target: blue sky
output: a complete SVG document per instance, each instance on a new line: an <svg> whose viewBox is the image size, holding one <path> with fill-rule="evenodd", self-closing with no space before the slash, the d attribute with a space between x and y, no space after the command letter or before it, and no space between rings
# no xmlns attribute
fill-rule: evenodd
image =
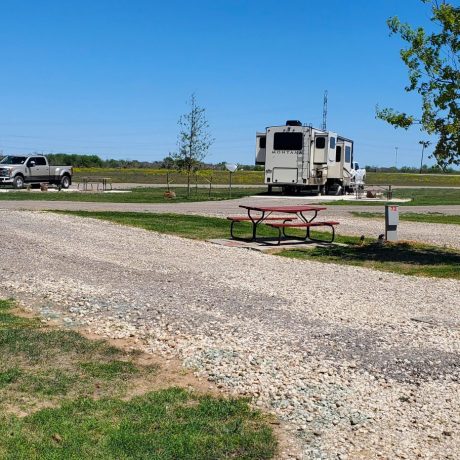
<svg viewBox="0 0 460 460"><path fill-rule="evenodd" d="M398 166L419 164L421 151L418 141L429 137L415 129L408 131L397 130L374 118L375 105L390 106L418 115L419 101L416 95L406 93L407 72L399 57L401 43L397 37L389 37L385 19L394 15L413 24L429 26L429 8L419 0L326 0L319 2L296 0L285 2L278 0L201 0L189 1L99 0L59 1L3 0L0 4L0 54L2 65L0 76L0 148L4 153L49 152L95 153L104 158L125 158L152 161L161 159L176 148L178 118L187 108L186 102L193 91L205 109L215 141L206 160L213 162L228 161L251 164L254 160L255 131L293 119L321 126L324 89L329 90L328 128L354 140L357 160L364 164L389 166L395 164L395 147L398 146Z"/></svg>

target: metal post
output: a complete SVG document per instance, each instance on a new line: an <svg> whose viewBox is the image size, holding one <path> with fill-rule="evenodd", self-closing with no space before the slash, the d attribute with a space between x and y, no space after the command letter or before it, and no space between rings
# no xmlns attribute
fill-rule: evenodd
<svg viewBox="0 0 460 460"><path fill-rule="evenodd" d="M232 187L232 173L230 170L229 175L229 196L231 199Z"/></svg>
<svg viewBox="0 0 460 460"><path fill-rule="evenodd" d="M395 205L385 205L385 241L397 241L398 239L397 233L397 229L399 221L399 206Z"/></svg>

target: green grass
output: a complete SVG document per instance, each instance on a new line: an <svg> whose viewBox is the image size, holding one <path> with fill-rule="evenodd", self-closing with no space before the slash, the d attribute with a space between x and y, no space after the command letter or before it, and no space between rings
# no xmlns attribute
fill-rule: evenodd
<svg viewBox="0 0 460 460"><path fill-rule="evenodd" d="M395 189L393 192L393 198L408 198L412 200L411 202L395 203L401 206L426 206L449 205L460 205L460 189L442 189L427 188L423 189ZM329 201L322 204L329 206L340 205L351 206L349 205L368 206L383 206L383 202L361 201L349 201L342 200L338 201Z"/></svg>
<svg viewBox="0 0 460 460"><path fill-rule="evenodd" d="M158 367L137 364L139 353L120 350L102 341L90 341L76 332L48 328L37 320L17 316L12 301L0 300L0 458L7 460L34 459L47 460L99 458L104 459L210 459L271 459L276 451L276 441L266 417L250 409L246 400L215 398L175 387L155 391L147 390L159 385ZM141 395L132 398L132 393Z"/></svg>
<svg viewBox="0 0 460 460"><path fill-rule="evenodd" d="M250 410L246 402L239 400L222 400L195 396L182 389L175 388L151 393L125 401L111 399L93 400L86 398L65 403L59 408L45 409L20 419L16 417L0 420L0 457L13 460L37 458L44 459L142 459L156 460L231 459L267 459L274 455L274 442L270 431L267 427L261 428L259 416Z"/></svg>
<svg viewBox="0 0 460 460"><path fill-rule="evenodd" d="M165 213L112 212L110 211L51 211L54 213L61 213L75 216L99 219L108 221L124 225L142 228L147 230L179 236L192 239L203 240L226 238L230 237L230 223L227 219L192 215ZM235 224L235 235L246 238L252 234L252 227L250 223L246 222ZM279 231L262 225L258 229L258 236L267 237L277 237ZM337 235L335 241L345 243L355 243L359 241L359 237ZM296 236L300 236L305 235L305 231L294 229L289 232ZM318 237L327 237L326 232L311 232Z"/></svg>
<svg viewBox="0 0 460 460"><path fill-rule="evenodd" d="M416 186L431 187L435 186L452 187L460 187L460 174L425 174L401 173L390 173L378 172L376 173L368 171L367 173L366 182L369 184L381 185L408 186Z"/></svg>
<svg viewBox="0 0 460 460"><path fill-rule="evenodd" d="M460 252L427 245L400 242L402 243L387 243L383 245L376 243L368 243L361 245L318 247L313 249L284 251L279 255L298 259L315 260L320 262L360 266L378 270L408 275L460 279Z"/></svg>
<svg viewBox="0 0 460 460"><path fill-rule="evenodd" d="M97 202L138 203L159 203L178 202L197 201L220 200L234 199L252 195L259 193L266 192L265 188L258 189L250 188L238 188L236 187L232 189L231 197L228 189L212 189L210 197L208 190L199 188L198 191L192 189L190 197L187 197L187 192L186 188L177 188L171 189L176 192L176 198L172 199L168 199L164 197L164 193L165 189L159 188L136 188L127 193L68 192L29 192L25 190L21 191L9 191L5 193L0 193L0 200L8 200L61 201Z"/></svg>
<svg viewBox="0 0 460 460"><path fill-rule="evenodd" d="M172 214L139 213L135 212L115 212L103 211L99 212L85 211L55 211L61 213L82 217L89 217L135 227L139 227L148 230L180 236L193 239L207 239L229 237L229 221L220 218L206 217L192 215ZM241 231L249 234L251 226L244 222L241 226Z"/></svg>
<svg viewBox="0 0 460 460"><path fill-rule="evenodd" d="M96 178L103 177L108 177L112 178L113 182L124 183L167 184L167 170L161 169L145 169L141 168L137 169L103 168L74 168L74 182L79 182L82 177ZM194 185L196 180L200 184L209 184L209 179L214 184L229 184L229 171L223 171L201 170L196 177L192 174L191 181ZM232 175L232 184L259 185L263 186L264 180L264 175L263 171L238 171ZM172 184L187 184L187 175L184 173L174 172L170 172L169 179Z"/></svg>
<svg viewBox="0 0 460 460"><path fill-rule="evenodd" d="M379 270L411 275L460 279L460 252L434 246L412 243L385 244L381 245L370 239L366 239L361 247L359 237L337 235L335 242L344 244L348 246L328 246L298 250L282 251L280 255L288 257L317 260L321 262L363 266ZM230 224L226 219L198 216L167 214L104 212L66 211L62 213L83 217L87 217L110 221L116 223L143 228L147 230L161 232L199 240L219 238L228 238ZM237 230L239 236L248 237L251 233L251 225L246 222L238 224ZM261 225L257 236L275 236L277 231ZM324 232L311 232L314 237L326 239L328 235ZM304 236L304 232L291 230L293 234Z"/></svg>
<svg viewBox="0 0 460 460"><path fill-rule="evenodd" d="M447 215L439 213L434 212L419 214L421 213L401 213L398 218L403 221L407 221L427 223L447 224L451 224L460 225L460 215ZM384 213L362 212L352 212L352 216L353 215L357 217L368 218L375 218L384 219Z"/></svg>

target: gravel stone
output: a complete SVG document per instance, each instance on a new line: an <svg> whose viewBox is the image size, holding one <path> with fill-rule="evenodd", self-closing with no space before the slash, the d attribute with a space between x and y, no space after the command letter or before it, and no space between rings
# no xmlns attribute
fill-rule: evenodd
<svg viewBox="0 0 460 460"><path fill-rule="evenodd" d="M302 446L303 454L298 458L418 458L455 458L460 450L460 387L460 281L410 277L361 268L295 260L170 236L93 220L37 212L1 211L2 262L0 268L0 292L2 296L12 295L48 319L54 318L112 338L134 337L145 350L163 353L165 357L178 357L201 378L209 379L230 394L251 397L254 405L274 412ZM287 453L281 458L293 458Z"/></svg>

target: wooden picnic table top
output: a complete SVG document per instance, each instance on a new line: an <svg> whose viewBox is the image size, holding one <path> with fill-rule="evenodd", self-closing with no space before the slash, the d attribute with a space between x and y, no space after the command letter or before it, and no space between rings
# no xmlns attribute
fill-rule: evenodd
<svg viewBox="0 0 460 460"><path fill-rule="evenodd" d="M240 205L239 207L249 210L264 212L270 212L291 213L295 213L313 211L319 211L328 209L323 207L308 205L279 206L258 206Z"/></svg>

